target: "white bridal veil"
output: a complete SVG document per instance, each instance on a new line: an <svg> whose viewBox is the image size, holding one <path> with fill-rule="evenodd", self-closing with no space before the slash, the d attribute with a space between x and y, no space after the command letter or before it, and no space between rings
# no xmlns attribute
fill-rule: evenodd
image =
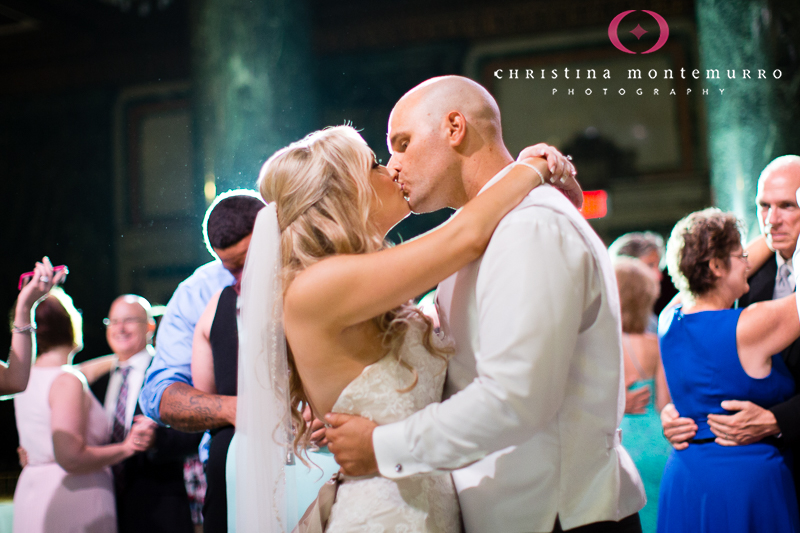
<svg viewBox="0 0 800 533"><path fill-rule="evenodd" d="M289 403L289 374L282 317L282 289L280 279L280 233L275 206L270 203L258 214L243 273L240 306L241 317L239 335L238 390L236 426L236 518L237 533L282 533L288 530L290 517L296 517L294 497L287 498L287 467L294 462L291 444L293 437ZM293 473L289 471L289 482L293 481Z"/></svg>

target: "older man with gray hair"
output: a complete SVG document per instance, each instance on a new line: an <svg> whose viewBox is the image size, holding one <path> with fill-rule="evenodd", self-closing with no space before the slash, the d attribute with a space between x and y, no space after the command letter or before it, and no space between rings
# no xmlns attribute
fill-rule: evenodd
<svg viewBox="0 0 800 533"><path fill-rule="evenodd" d="M134 456L113 467L119 532L178 532L193 533L193 527L188 498L183 479L183 459L196 452L201 435L184 433L170 428L156 427L154 445L146 452ZM107 341L112 350L113 369L100 377L91 385L92 392L104 406L112 432L112 442L121 441L130 429L133 420L143 416L137 400L145 378L145 374L152 361L154 351L150 343L156 327L149 302L140 295L126 294L115 299L105 320Z"/></svg>
<svg viewBox="0 0 800 533"><path fill-rule="evenodd" d="M656 279L660 282L663 276L661 264L665 251L664 239L659 235L650 231L627 233L616 239L609 247L609 252L612 258L621 257L629 257L641 260L653 273Z"/></svg>

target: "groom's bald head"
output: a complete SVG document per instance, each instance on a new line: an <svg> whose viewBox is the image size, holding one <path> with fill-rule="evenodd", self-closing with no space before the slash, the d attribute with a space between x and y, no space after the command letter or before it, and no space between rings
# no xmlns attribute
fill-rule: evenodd
<svg viewBox="0 0 800 533"><path fill-rule="evenodd" d="M465 116L471 127L476 128L483 138L497 142L502 142L500 112L496 102L489 92L481 85L467 78L459 76L443 76L428 80L417 86L404 95L395 106L390 117L390 124L393 117L399 113L412 113L417 119L427 121L433 126L438 126L450 111L459 111Z"/></svg>
<svg viewBox="0 0 800 533"><path fill-rule="evenodd" d="M430 211L449 205L465 202L461 171L463 160L482 150L505 149L503 145L500 112L496 102L486 89L474 81L458 76L445 76L430 79L414 88L403 96L394 107L389 119L388 140L389 149L393 154L391 165L399 171L398 181L403 184L412 209L418 212Z"/></svg>

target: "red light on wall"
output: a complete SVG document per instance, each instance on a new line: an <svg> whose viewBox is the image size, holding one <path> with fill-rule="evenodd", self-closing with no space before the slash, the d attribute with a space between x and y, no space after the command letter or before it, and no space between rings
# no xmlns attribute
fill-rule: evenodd
<svg viewBox="0 0 800 533"><path fill-rule="evenodd" d="M606 191L600 190L595 191L584 191L583 194L584 203L580 212L586 219L601 218L606 216L608 211L608 195Z"/></svg>

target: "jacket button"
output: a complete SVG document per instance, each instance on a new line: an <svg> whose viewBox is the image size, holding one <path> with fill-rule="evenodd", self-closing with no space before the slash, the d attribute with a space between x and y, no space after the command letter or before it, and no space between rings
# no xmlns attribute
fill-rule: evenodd
<svg viewBox="0 0 800 533"><path fill-rule="evenodd" d="M398 473L402 472L403 468L401 464L397 464L395 467L396 472Z"/></svg>

